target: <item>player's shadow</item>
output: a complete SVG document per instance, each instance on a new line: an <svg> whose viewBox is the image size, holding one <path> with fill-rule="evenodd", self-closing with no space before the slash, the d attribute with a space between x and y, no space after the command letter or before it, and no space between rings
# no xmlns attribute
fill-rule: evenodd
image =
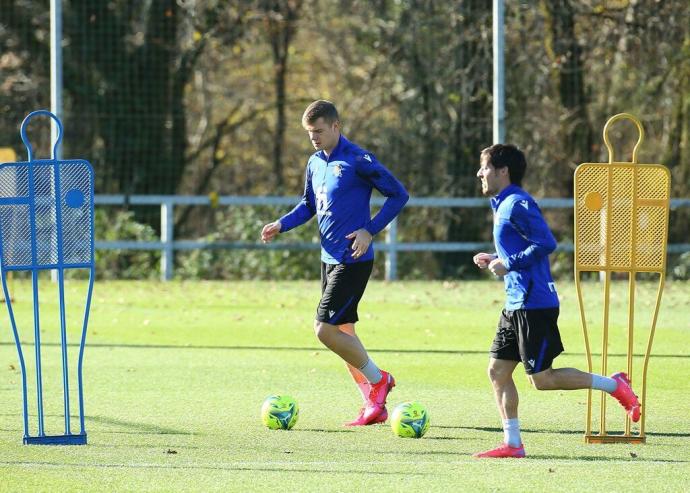
<svg viewBox="0 0 690 493"><path fill-rule="evenodd" d="M446 451L430 450L414 450L413 454L416 456L445 456L458 457L462 456L467 457L471 457L473 453L465 452ZM378 450L377 453L383 455L406 455L412 452L397 450L393 451L389 450ZM434 437L425 436L422 440L427 441L425 440L434 439Z"/></svg>
<svg viewBox="0 0 690 493"><path fill-rule="evenodd" d="M345 429L332 429L310 428L294 428L290 431L293 433L300 432L308 432L329 433L353 433L355 430Z"/></svg>
<svg viewBox="0 0 690 493"><path fill-rule="evenodd" d="M671 463L675 464L690 463L690 461L671 459L662 459L654 457L644 458L638 455L627 457L613 457L591 456L568 456L539 454L533 454L528 452L527 458L535 460L563 460L570 461L574 460L596 462L603 462L614 461L619 462L623 461L632 463L637 462Z"/></svg>
<svg viewBox="0 0 690 493"><path fill-rule="evenodd" d="M457 441L468 440L472 439L470 437L454 436L433 436L425 435L423 440L436 440L441 441L445 440L450 441ZM440 428L438 427L434 426L436 427L434 428Z"/></svg>
<svg viewBox="0 0 690 493"><path fill-rule="evenodd" d="M464 430L481 431L493 433L503 433L503 429L496 427L467 426L433 425L436 428L453 429ZM527 433L536 433L559 434L583 434L584 432L580 430L557 430L537 429L521 428L520 432Z"/></svg>
<svg viewBox="0 0 690 493"><path fill-rule="evenodd" d="M644 433L648 436L670 437L690 437L690 433L679 433L657 432L646 432Z"/></svg>
<svg viewBox="0 0 690 493"><path fill-rule="evenodd" d="M574 430L570 429L566 430L540 429L523 428L520 432L529 433L556 434L571 435L584 435L584 430ZM502 433L504 429L496 427L482 427L438 425L434 425L434 428L467 430L491 432L492 433ZM662 432L646 432L645 435L650 436L680 438L690 437L690 433Z"/></svg>

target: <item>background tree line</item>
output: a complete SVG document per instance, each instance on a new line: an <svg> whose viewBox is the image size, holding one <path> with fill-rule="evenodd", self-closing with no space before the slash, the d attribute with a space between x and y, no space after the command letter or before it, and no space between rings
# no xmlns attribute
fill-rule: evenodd
<svg viewBox="0 0 690 493"><path fill-rule="evenodd" d="M305 105L317 98L334 100L342 113L345 135L371 150L404 181L414 196L478 196L476 169L479 150L491 144L492 24L491 2L484 0L192 0L108 1L64 0L65 156L86 157L96 166L97 193L138 194L301 194L305 163L311 149L299 122ZM506 0L506 92L507 140L525 149L530 165L525 187L538 197L570 197L575 165L609 160L600 134L607 117L625 110L641 118L648 134L639 156L641 162L662 162L672 170L674 197L690 197L690 4L685 0ZM12 146L24 157L16 126L30 110L49 106L49 0L0 0L0 146ZM410 209L401 217L401 241L473 241L490 239L489 210ZM253 211L179 209L176 219L177 236L240 239L262 221ZM412 277L453 277L471 268L465 254L403 254L402 274ZM627 161L638 133L624 123L615 128L614 143ZM562 211L548 213L559 240L572 239L572 215ZM686 242L685 228L690 218L687 209L673 212L671 242ZM156 229L159 218L150 210L133 210L135 220ZM201 276L231 275L235 270L201 269ZM301 276L312 272L295 268Z"/></svg>

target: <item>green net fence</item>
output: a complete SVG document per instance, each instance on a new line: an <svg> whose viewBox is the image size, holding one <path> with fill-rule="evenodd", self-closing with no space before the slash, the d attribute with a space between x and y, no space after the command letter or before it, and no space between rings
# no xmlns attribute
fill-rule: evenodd
<svg viewBox="0 0 690 493"><path fill-rule="evenodd" d="M87 157L95 166L99 194L294 195L301 193L305 160L311 150L300 124L301 113L312 99L327 98L339 105L346 136L372 151L403 180L414 196L479 196L475 175L479 150L491 143L492 78L491 1L246 0L242 1L186 0L107 1L63 0L63 29L65 157ZM647 139L639 160L664 163L672 169L675 197L690 197L690 4L684 0L657 2L587 0L527 1L506 1L506 138L524 148L530 165L525 187L537 197L571 197L573 171L577 163L607 160L600 132L608 116L625 110L638 116L646 125ZM0 0L0 147L13 147L24 158L17 125L30 110L50 107L49 0ZM486 216L475 211L415 209L401 217L403 241L473 241L491 238ZM208 212L180 209L175 219L180 236L205 236L214 221ZM453 275L468 261L465 254L433 254L434 276ZM551 222L560 240L572 238L572 216L559 213ZM672 216L671 241L682 242L688 209ZM614 135L616 147L631 149L637 133L623 125ZM135 210L137 219L158 228L158 210ZM35 131L36 139L45 154L50 143L44 132Z"/></svg>

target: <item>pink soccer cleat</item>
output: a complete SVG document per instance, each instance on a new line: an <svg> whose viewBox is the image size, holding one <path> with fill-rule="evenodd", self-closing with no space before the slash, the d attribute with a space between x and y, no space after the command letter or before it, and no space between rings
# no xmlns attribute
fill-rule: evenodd
<svg viewBox="0 0 690 493"><path fill-rule="evenodd" d="M372 404L381 408L385 407L387 395L395 386L395 380L392 375L381 369L382 378L377 384L371 384L371 389L369 395L368 404Z"/></svg>
<svg viewBox="0 0 690 493"><path fill-rule="evenodd" d="M524 447L521 443L519 447L512 447L505 443L494 449L479 453L473 454L473 457L478 458L523 458L526 456Z"/></svg>
<svg viewBox="0 0 690 493"><path fill-rule="evenodd" d="M388 417L388 413L385 405L383 409L377 416L376 414L374 418L367 421L364 417L367 406L361 408L358 417L354 420L350 422L345 423L344 426L352 427L353 426L363 426L381 423L384 423Z"/></svg>
<svg viewBox="0 0 690 493"><path fill-rule="evenodd" d="M612 375L611 378L617 381L618 385L615 391L610 394L613 397L618 400L620 404L624 407L627 413L633 422L639 422L641 412L640 405L638 398L631 388L630 381L626 373L620 372Z"/></svg>
<svg viewBox="0 0 690 493"><path fill-rule="evenodd" d="M368 422L372 421L382 413L385 407L386 401L388 395L395 385L395 379L387 372L381 369L382 378L377 384L371 384L371 388L368 400L364 410L363 419Z"/></svg>

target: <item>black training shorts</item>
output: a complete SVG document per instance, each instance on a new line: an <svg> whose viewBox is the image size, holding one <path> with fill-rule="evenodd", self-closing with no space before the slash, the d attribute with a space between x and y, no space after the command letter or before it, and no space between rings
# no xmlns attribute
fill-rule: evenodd
<svg viewBox="0 0 690 493"><path fill-rule="evenodd" d="M527 374L534 374L550 368L555 358L564 351L557 323L559 308L552 308L508 311L504 309L501 314L496 333L490 352L492 358L503 360L522 361Z"/></svg>
<svg viewBox="0 0 690 493"><path fill-rule="evenodd" d="M354 323L358 321L357 307L365 289L373 268L373 260L344 264L328 264L321 262L321 278L322 296L317 309L316 320L334 325L340 325L348 323Z"/></svg>

